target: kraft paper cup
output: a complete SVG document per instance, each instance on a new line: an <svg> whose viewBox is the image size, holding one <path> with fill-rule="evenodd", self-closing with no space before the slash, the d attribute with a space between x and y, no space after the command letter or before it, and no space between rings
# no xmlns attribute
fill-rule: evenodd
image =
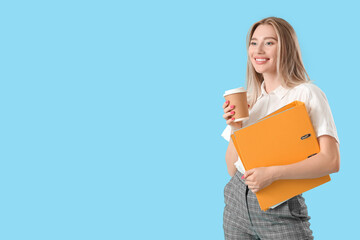
<svg viewBox="0 0 360 240"><path fill-rule="evenodd" d="M247 100L247 91L242 87L238 88L232 89L225 91L224 95L223 95L225 99L230 101L230 105L234 105L235 106L233 110L235 113L233 117L235 118L234 122L239 122L248 119L249 117L248 105Z"/></svg>

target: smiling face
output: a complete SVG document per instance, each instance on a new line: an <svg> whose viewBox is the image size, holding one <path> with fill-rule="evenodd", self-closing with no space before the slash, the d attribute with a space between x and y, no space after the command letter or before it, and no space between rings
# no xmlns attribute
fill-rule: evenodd
<svg viewBox="0 0 360 240"><path fill-rule="evenodd" d="M278 50L278 39L275 31L273 26L268 24L263 25L259 25L254 32L251 38L249 47L248 52L249 57L253 66L258 73L267 74L276 74L277 48Z"/></svg>

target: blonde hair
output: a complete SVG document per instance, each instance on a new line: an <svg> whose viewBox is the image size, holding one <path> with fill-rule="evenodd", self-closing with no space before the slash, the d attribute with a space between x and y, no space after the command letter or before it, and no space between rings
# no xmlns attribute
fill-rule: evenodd
<svg viewBox="0 0 360 240"><path fill-rule="evenodd" d="M277 72L281 77L281 85L286 88L292 88L300 84L311 81L305 69L302 61L300 48L296 34L292 26L288 22L281 18L273 17L268 17L257 22L252 25L247 35L246 43L247 51L249 51L250 41L254 32L258 26L268 24L274 27L278 39L277 60L276 67L277 65ZM264 79L261 73L257 73L251 63L250 58L248 54L246 78L247 82L248 100L251 109L261 93L261 85Z"/></svg>

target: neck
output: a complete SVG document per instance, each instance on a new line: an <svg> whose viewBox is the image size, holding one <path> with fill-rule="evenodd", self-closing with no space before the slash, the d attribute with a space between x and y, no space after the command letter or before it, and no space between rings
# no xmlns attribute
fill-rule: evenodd
<svg viewBox="0 0 360 240"><path fill-rule="evenodd" d="M279 74L273 73L264 73L263 76L265 83L265 89L267 93L269 93L274 90L281 85L281 81L278 75Z"/></svg>

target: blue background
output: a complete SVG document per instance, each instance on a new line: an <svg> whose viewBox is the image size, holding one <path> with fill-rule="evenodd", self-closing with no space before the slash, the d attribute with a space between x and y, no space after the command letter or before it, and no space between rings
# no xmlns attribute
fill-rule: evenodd
<svg viewBox="0 0 360 240"><path fill-rule="evenodd" d="M226 141L220 136L226 124L222 116L223 92L228 89L245 85L246 58L245 37L252 23L269 16L285 18L297 32L305 66L311 78L326 93L336 124L341 144L341 171L333 175L331 182L304 194L308 207L315 239L347 239L358 234L357 217L360 213L357 199L359 159L358 154L358 116L359 68L359 22L357 1L299 1L295 3L287 1L181 1L0 1L1 44L0 49L1 70L0 75L1 144L0 155L0 239L223 239L222 218L224 204L223 189L229 178L225 162Z"/></svg>

